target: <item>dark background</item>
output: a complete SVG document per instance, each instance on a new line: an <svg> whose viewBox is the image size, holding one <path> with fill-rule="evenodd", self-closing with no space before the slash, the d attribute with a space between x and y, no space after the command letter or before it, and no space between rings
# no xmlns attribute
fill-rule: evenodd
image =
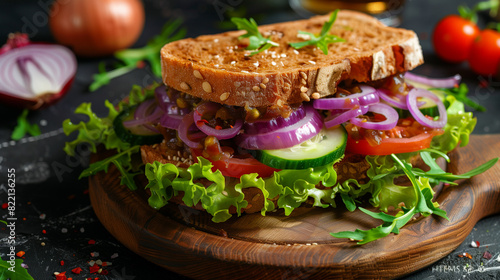
<svg viewBox="0 0 500 280"><path fill-rule="evenodd" d="M71 139L62 133L61 122L70 116L75 122L80 120L71 113L81 103L90 101L95 111L105 114L104 99L116 102L126 96L133 84L147 85L155 79L148 67L136 70L115 80L93 93L87 89L100 61L114 61L110 57L95 59L78 59L78 71L69 93L59 102L47 108L29 113L29 121L40 126L43 135L35 137L27 137L19 141L10 141L10 135L22 110L0 105L0 204L6 202L7 169L16 168L16 225L17 251L25 251L24 263L28 265L28 271L36 279L54 279L53 272L69 271L77 266L83 269L82 274L72 279L83 279L96 276L88 273L88 261L100 259L112 263L107 276L98 276L102 279L186 279L146 261L124 247L105 230L93 213L87 193L87 180L78 180L78 175L88 163L87 151L82 151L74 158L67 157L62 149L65 142ZM445 77L460 73L470 89L469 96L488 108L486 113L477 112L478 122L475 134L500 133L500 98L499 81L491 77L478 76L469 70L466 64L449 64L441 61L434 55L430 39L433 28L439 19L448 14L455 13L458 5L464 3L471 7L478 1L459 1L407 0L402 26L415 30L421 41L426 62L414 72L436 77ZM218 33L229 19L228 11L238 11L254 17L261 24L302 18L289 8L287 1L237 1L215 0L199 1L191 0L177 1L143 0L147 15L144 31L134 47L143 46L149 39L160 32L162 26L168 19L183 17L189 37L210 33ZM500 279L500 262L495 260L500 254L499 214L481 220L463 243L452 253L436 263L402 279ZM50 0L0 0L0 42L4 41L10 32L20 31L28 33L33 41L53 41L47 22ZM5 227L0 226L0 256L5 257L8 251ZM494 256L490 261L481 257L487 250ZM481 248L472 248L470 244L473 240L481 242ZM0 209L0 219L6 219L8 210ZM472 259L457 257L464 252L471 253ZM480 18L480 25L490 20L486 14ZM96 244L89 244L89 240L95 240Z"/></svg>

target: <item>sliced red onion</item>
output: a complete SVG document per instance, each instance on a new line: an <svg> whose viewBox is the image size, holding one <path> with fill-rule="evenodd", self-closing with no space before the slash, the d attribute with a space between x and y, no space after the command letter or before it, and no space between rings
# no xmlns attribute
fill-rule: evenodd
<svg viewBox="0 0 500 280"><path fill-rule="evenodd" d="M429 91L424 89L418 88L413 88L407 96L407 102L409 110L416 121L425 126L432 128L441 128L445 126L447 122L447 114L446 109L442 101L436 95ZM438 108L439 114L438 120L432 120L427 118L423 114L419 109L417 103L417 98L422 97L430 99L435 102Z"/></svg>
<svg viewBox="0 0 500 280"><path fill-rule="evenodd" d="M23 47L12 49L0 55L0 95L0 99L13 105L35 109L51 103L59 99L65 94L71 83L76 72L77 64L74 54L67 48L59 45L41 44L32 44Z"/></svg>
<svg viewBox="0 0 500 280"><path fill-rule="evenodd" d="M458 74L452 77L441 79L431 78L424 76L418 75L410 72L406 72L404 77L408 80L430 86L430 87L441 88L451 88L457 86L460 82L462 77Z"/></svg>
<svg viewBox="0 0 500 280"><path fill-rule="evenodd" d="M194 121L193 117L194 111L189 114L184 116L180 123L178 127L178 135L179 137L188 147L197 149L201 148L201 143L196 141L191 140L188 136L188 135L190 128L194 123Z"/></svg>
<svg viewBox="0 0 500 280"><path fill-rule="evenodd" d="M179 115L163 114L160 118L160 125L166 128L177 130L178 129L180 124L184 117L185 116Z"/></svg>
<svg viewBox="0 0 500 280"><path fill-rule="evenodd" d="M339 125L350 120L351 119L357 117L357 116L366 114L368 111L368 106L362 106L357 108L344 110L332 110L331 109L330 114L324 121L325 127L329 128L334 126Z"/></svg>
<svg viewBox="0 0 500 280"><path fill-rule="evenodd" d="M256 134L265 133L291 125L292 125L299 121L305 117L305 112L302 103L299 108L291 113L289 117L285 118L280 116L272 119L271 120L250 122L246 122L243 124L243 128L246 134Z"/></svg>
<svg viewBox="0 0 500 280"><path fill-rule="evenodd" d="M349 95L345 97L338 97L317 99L313 101L313 105L315 109L325 110L340 109L351 109L360 106L364 106L374 104L379 102L379 97L376 93L376 90L372 87L362 85L358 87L362 90L362 92Z"/></svg>
<svg viewBox="0 0 500 280"><path fill-rule="evenodd" d="M382 103L377 103L379 104L370 105L367 111L383 115L386 117L386 120L378 122L369 121L365 119L359 118L353 118L349 121L355 125L366 129L381 130L389 130L395 127L397 124L399 116L396 110L390 106Z"/></svg>
<svg viewBox="0 0 500 280"><path fill-rule="evenodd" d="M142 125L151 130L158 133L158 130L154 128L151 124L158 120L163 113L161 109L154 104L156 100L152 99L143 102L137 107L134 113L134 117L132 120L128 120L123 122L124 127L130 128L131 127ZM153 111L149 113L152 109Z"/></svg>
<svg viewBox="0 0 500 280"><path fill-rule="evenodd" d="M231 128L219 129L214 128L208 125L202 121L202 116L207 112L216 112L222 105L212 102L205 102L196 107L193 115L194 121L196 125L201 131L210 136L215 136L218 140L229 139L235 137L240 131L242 127L243 121L242 119L236 119L235 124Z"/></svg>
<svg viewBox="0 0 500 280"><path fill-rule="evenodd" d="M240 147L251 150L276 149L288 148L310 139L319 133L319 132L323 126L322 116L311 106L305 105L305 117L297 123L271 132L259 134L241 134L236 137L236 142Z"/></svg>
<svg viewBox="0 0 500 280"><path fill-rule="evenodd" d="M408 110L408 107L406 103L406 95L399 94L395 95L391 95L389 90L380 88L376 91L380 98L384 101L388 103L392 106L398 108L406 110ZM425 102L418 102L417 104L419 107L425 104Z"/></svg>

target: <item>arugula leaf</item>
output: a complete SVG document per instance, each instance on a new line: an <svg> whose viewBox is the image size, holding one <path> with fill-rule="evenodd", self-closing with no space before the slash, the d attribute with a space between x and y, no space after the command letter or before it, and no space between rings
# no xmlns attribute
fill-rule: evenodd
<svg viewBox="0 0 500 280"><path fill-rule="evenodd" d="M312 33L303 31L298 31L299 34L304 35L309 37L310 39L306 41L289 43L289 45L296 49L302 48L306 46L312 45L317 46L326 56L328 53L328 45L334 43L345 42L345 40L337 36L330 34L328 34L336 19L338 11L338 9L331 13L329 20L323 26L321 32L318 37Z"/></svg>
<svg viewBox="0 0 500 280"><path fill-rule="evenodd" d="M417 179L410 165L405 161L400 160L396 155L392 154L391 157L395 163L399 166L409 179L412 184L416 199L416 203L409 209L405 208L397 216L392 216L382 212L376 213L360 207L359 209L373 218L382 220L384 223L377 227L367 230L356 229L355 231L346 231L334 233L329 233L336 238L348 238L358 240L358 244L365 244L387 236L391 233L399 234L399 229L408 223L414 215L420 213L425 216L432 214L435 214L444 218L448 219L444 210L438 208L436 203L432 203L433 195L431 190L428 186L428 178L421 178Z"/></svg>
<svg viewBox="0 0 500 280"><path fill-rule="evenodd" d="M452 88L429 88L429 90L437 90L441 91L447 95L449 95L454 96L457 100L462 102L473 109L483 112L487 109L483 106L474 101L467 97L469 90L466 84L465 83L461 83L458 87Z"/></svg>
<svg viewBox="0 0 500 280"><path fill-rule="evenodd" d="M142 67L144 61L147 61L151 67L153 74L161 78L161 63L159 58L158 60L161 48L167 43L175 41L184 38L186 34L186 28L180 28L182 20L178 19L176 20L166 22L160 34L155 37L147 43L147 45L141 48L121 50L117 52L113 55L123 63L113 70L107 71L104 63L99 63L99 72L93 76L94 80L89 87L89 91L94 91L103 86L108 84L110 80L123 75L137 68Z"/></svg>
<svg viewBox="0 0 500 280"><path fill-rule="evenodd" d="M423 160L430 168L430 170L426 172L416 168L413 168L412 171L416 176L420 176L432 179L438 182L443 182L455 185L457 184L452 181L463 179L468 179L476 175L480 174L484 172L490 168L498 162L499 158L494 158L483 164L463 174L456 175L451 173L446 172L440 168L432 157L429 151L423 151L420 153Z"/></svg>
<svg viewBox="0 0 500 280"><path fill-rule="evenodd" d="M107 172L110 164L113 163L117 168L121 174L121 184L128 186L132 190L136 190L137 187L133 178L136 175L141 174L140 172L132 173L130 171L132 168L131 160L132 155L138 152L141 147L137 145L130 148L122 152L109 157L97 162L90 164L88 168L82 171L78 179L94 175L98 172L103 171Z"/></svg>
<svg viewBox="0 0 500 280"><path fill-rule="evenodd" d="M13 131L11 135L11 139L14 140L19 140L23 138L27 133L31 135L32 136L36 136L41 134L41 132L38 125L36 124L30 124L27 118L29 111L28 109L24 109L20 116L17 119L17 124Z"/></svg>
<svg viewBox="0 0 500 280"><path fill-rule="evenodd" d="M12 266L10 261L5 260L4 262L0 256L0 279L21 280L33 280L35 279L31 276L30 276L26 268L22 267L23 260L18 258L17 257L14 261L14 266Z"/></svg>
<svg viewBox="0 0 500 280"><path fill-rule="evenodd" d="M241 35L238 39L249 38L249 44L246 49L249 50L256 50L252 52L251 51L250 56L251 56L264 51L272 47L280 46L277 42L273 42L270 38L266 38L262 35L258 29L258 26L256 22L253 18L248 19L244 18L234 17L230 19L236 26L240 30L246 30L248 33Z"/></svg>

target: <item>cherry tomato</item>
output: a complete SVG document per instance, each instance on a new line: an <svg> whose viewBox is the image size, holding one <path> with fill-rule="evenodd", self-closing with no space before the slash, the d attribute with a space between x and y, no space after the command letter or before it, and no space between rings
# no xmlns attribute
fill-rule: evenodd
<svg viewBox="0 0 500 280"><path fill-rule="evenodd" d="M260 162L256 159L250 156L246 158L234 158L234 157L224 160L215 160L208 159L213 165L212 171L220 170L223 175L229 177L240 178L243 174L258 173L261 178L270 177L274 172L280 170L268 166ZM197 157L202 155L202 149L191 149L193 156Z"/></svg>
<svg viewBox="0 0 500 280"><path fill-rule="evenodd" d="M478 74L487 76L488 75L494 75L497 73L500 61L500 33L494 30L486 29L481 32L479 36L474 42L471 48L469 55L468 62L472 70Z"/></svg>
<svg viewBox="0 0 500 280"><path fill-rule="evenodd" d="M443 59L450 62L461 62L467 60L472 45L474 40L478 35L480 31L476 24L469 20L456 15L449 15L441 20L436 26L434 30L432 39L433 41L434 49L437 55Z"/></svg>
<svg viewBox="0 0 500 280"><path fill-rule="evenodd" d="M430 129L421 125L412 118L407 118L398 120L398 125L394 128L388 131L366 130L361 129L351 124L347 125L346 129L348 133L346 152L364 155L388 155L394 153L405 153L418 151L430 147L431 141L433 137L444 132L439 129Z"/></svg>

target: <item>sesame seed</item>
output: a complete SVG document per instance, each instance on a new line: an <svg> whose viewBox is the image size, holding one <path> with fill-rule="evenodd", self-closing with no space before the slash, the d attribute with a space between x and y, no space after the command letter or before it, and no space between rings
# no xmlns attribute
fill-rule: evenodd
<svg viewBox="0 0 500 280"><path fill-rule="evenodd" d="M267 78L264 78L263 83L265 84L269 82L269 78L265 77Z"/></svg>
<svg viewBox="0 0 500 280"><path fill-rule="evenodd" d="M228 195L227 191L223 190L221 193L226 196Z"/></svg>
<svg viewBox="0 0 500 280"><path fill-rule="evenodd" d="M302 100L306 101L306 102L310 101L310 99L308 95L304 92L301 92L300 97L301 95Z"/></svg>
<svg viewBox="0 0 500 280"><path fill-rule="evenodd" d="M226 92L220 95L220 100L223 101L227 100L228 99L230 94L229 92Z"/></svg>
<svg viewBox="0 0 500 280"><path fill-rule="evenodd" d="M304 79L302 79L301 82L302 85L306 85L307 83L308 82Z"/></svg>
<svg viewBox="0 0 500 280"><path fill-rule="evenodd" d="M180 85L181 89L185 90L189 90L190 88L190 86L185 82L181 82L181 83Z"/></svg>
<svg viewBox="0 0 500 280"><path fill-rule="evenodd" d="M302 91L303 93L308 91L308 88L304 86L303 85L300 89L301 93Z"/></svg>
<svg viewBox="0 0 500 280"><path fill-rule="evenodd" d="M299 54L299 51L298 50L294 50L293 51L295 54Z"/></svg>
<svg viewBox="0 0 500 280"><path fill-rule="evenodd" d="M229 64L234 65L236 64L236 61L230 61L232 62Z"/></svg>
<svg viewBox="0 0 500 280"><path fill-rule="evenodd" d="M251 73L245 70L241 70L242 73Z"/></svg>
<svg viewBox="0 0 500 280"><path fill-rule="evenodd" d="M260 87L258 86L253 86L252 90L255 91L260 91Z"/></svg>
<svg viewBox="0 0 500 280"><path fill-rule="evenodd" d="M317 63L314 61L310 61L308 62L315 65Z"/></svg>
<svg viewBox="0 0 500 280"><path fill-rule="evenodd" d="M199 79L203 79L203 77L199 71L198 70L194 70L193 73L194 76Z"/></svg>
<svg viewBox="0 0 500 280"><path fill-rule="evenodd" d="M212 88L210 84L211 83L209 83L205 81L204 81L202 85L202 87L205 92L210 93L212 92Z"/></svg>
<svg viewBox="0 0 500 280"><path fill-rule="evenodd" d="M274 66L276 66L276 62L272 61L271 64Z"/></svg>
<svg viewBox="0 0 500 280"><path fill-rule="evenodd" d="M300 72L300 74L303 79L307 79L307 74L303 72Z"/></svg>
<svg viewBox="0 0 500 280"><path fill-rule="evenodd" d="M319 99L320 98L320 94L317 92L315 92L310 96L314 99Z"/></svg>
<svg viewBox="0 0 500 280"><path fill-rule="evenodd" d="M282 106L283 102L280 98L277 102L278 107L279 106Z"/></svg>
<svg viewBox="0 0 500 280"><path fill-rule="evenodd" d="M262 89L266 89L266 85L263 83L261 83L260 86Z"/></svg>

